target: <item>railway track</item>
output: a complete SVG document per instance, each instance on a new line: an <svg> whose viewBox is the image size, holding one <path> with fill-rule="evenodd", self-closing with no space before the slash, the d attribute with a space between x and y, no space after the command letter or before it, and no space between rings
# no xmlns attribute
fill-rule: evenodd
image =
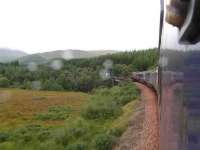
<svg viewBox="0 0 200 150"><path fill-rule="evenodd" d="M147 82L143 80L135 80L135 78L131 78L132 80L136 85L140 91L141 95L141 102L140 107L144 110L135 116L135 118L141 118L137 120L133 120L133 125L129 126L127 131L126 131L122 137L121 141L122 141L115 150L159 150L159 127L158 98L156 91L156 90L152 85ZM126 79L120 78L120 80L128 80ZM140 126L140 128L134 128L137 127ZM131 133L133 135L130 135L130 131Z"/></svg>
<svg viewBox="0 0 200 150"><path fill-rule="evenodd" d="M135 83L140 90L141 92L141 99L144 103L144 115L143 130L141 136L141 145L139 150L159 150L159 124L158 117L157 100L157 96L154 90L153 90L149 87L143 84L139 83Z"/></svg>

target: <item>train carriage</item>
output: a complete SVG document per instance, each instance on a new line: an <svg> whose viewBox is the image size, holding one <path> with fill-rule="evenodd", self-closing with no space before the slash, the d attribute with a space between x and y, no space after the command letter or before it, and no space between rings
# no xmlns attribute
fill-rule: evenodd
<svg viewBox="0 0 200 150"><path fill-rule="evenodd" d="M158 71L159 91L160 117L160 150L200 150L200 41L200 0L173 0L169 1L161 0L161 15L160 50L159 70Z"/></svg>

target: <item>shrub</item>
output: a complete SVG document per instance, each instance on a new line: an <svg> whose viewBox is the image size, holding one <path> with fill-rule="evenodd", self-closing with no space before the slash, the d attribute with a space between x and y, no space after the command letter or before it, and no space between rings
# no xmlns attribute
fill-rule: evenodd
<svg viewBox="0 0 200 150"><path fill-rule="evenodd" d="M57 106L55 107L49 107L48 111L47 113L35 114L34 118L37 120L44 120L42 121L49 120L64 120L68 118L71 112L71 108L69 107Z"/></svg>
<svg viewBox="0 0 200 150"><path fill-rule="evenodd" d="M68 131L69 135L73 137L78 138L86 134L87 133L87 129L83 127L72 127L74 128L70 128Z"/></svg>
<svg viewBox="0 0 200 150"><path fill-rule="evenodd" d="M68 136L66 131L63 129L59 129L61 130L56 130L52 136L56 143L58 144L67 145L69 141L69 136Z"/></svg>
<svg viewBox="0 0 200 150"><path fill-rule="evenodd" d="M9 82L8 78L4 77L0 77L0 87L8 87L9 86Z"/></svg>
<svg viewBox="0 0 200 150"><path fill-rule="evenodd" d="M72 144L67 147L66 150L87 150L88 149L86 144L82 143L74 143L76 144Z"/></svg>
<svg viewBox="0 0 200 150"><path fill-rule="evenodd" d="M19 149L16 149L15 144L13 142L3 142L3 143L0 143L0 150L19 150ZM20 150L21 150L21 149Z"/></svg>
<svg viewBox="0 0 200 150"><path fill-rule="evenodd" d="M9 137L9 134L5 133L0 133L0 143L3 142L7 141Z"/></svg>
<svg viewBox="0 0 200 150"><path fill-rule="evenodd" d="M115 142L115 138L114 137L107 134L99 134L101 135L97 135L94 140L94 145L96 150L112 150L112 148Z"/></svg>
<svg viewBox="0 0 200 150"><path fill-rule="evenodd" d="M57 144L63 144L61 145L65 146L71 142L75 140L75 141L80 138L84 136L89 132L90 128L88 123L84 120L80 118L79 118L74 121L69 122L68 126L65 128L60 129L55 131L52 135L52 136Z"/></svg>
<svg viewBox="0 0 200 150"><path fill-rule="evenodd" d="M69 126L67 130L68 135L73 138L78 138L83 136L87 134L90 128L87 122L84 120L80 118L72 122Z"/></svg>
<svg viewBox="0 0 200 150"><path fill-rule="evenodd" d="M115 102L104 102L98 101L100 102L94 102L89 104L83 108L82 112L82 116L87 119L108 119L113 117L114 118L120 115L122 112L121 108L117 105L116 104Z"/></svg>
<svg viewBox="0 0 200 150"><path fill-rule="evenodd" d="M32 133L28 133L24 134L21 140L26 143L31 142L29 141L33 140L34 136L33 137Z"/></svg>
<svg viewBox="0 0 200 150"><path fill-rule="evenodd" d="M38 146L36 150L64 150L64 147L63 146L58 144L53 140L49 140L45 142L44 142L39 145L39 149ZM35 150L34 148L33 150Z"/></svg>
<svg viewBox="0 0 200 150"><path fill-rule="evenodd" d="M110 134L108 135L117 136L115 137L120 137L123 133L125 129L123 128L113 128L111 129L110 129L108 133Z"/></svg>
<svg viewBox="0 0 200 150"><path fill-rule="evenodd" d="M56 81L52 80L51 81L47 80L43 83L42 88L43 90L56 91L61 91L65 89L61 86L63 85L58 84Z"/></svg>
<svg viewBox="0 0 200 150"><path fill-rule="evenodd" d="M28 125L24 127L19 128L17 129L13 132L11 137L10 140L19 142L18 141L27 143L36 139L36 140L40 140L43 141L47 139L49 135L50 134L49 129L41 127L40 125L36 125L32 124L34 125Z"/></svg>
<svg viewBox="0 0 200 150"><path fill-rule="evenodd" d="M48 139L50 135L50 131L46 129L47 130L44 130L40 131L37 135L37 139L42 142L47 140Z"/></svg>
<svg viewBox="0 0 200 150"><path fill-rule="evenodd" d="M106 119L118 117L122 112L121 107L133 100L138 96L138 92L135 87L134 84L130 83L124 83L118 86L115 86L109 89L110 88L100 88L93 91L93 95L90 98L90 103L87 104L82 110L82 116L87 119Z"/></svg>
<svg viewBox="0 0 200 150"><path fill-rule="evenodd" d="M32 89L32 83L29 81L24 81L24 82L20 87L20 88L25 89Z"/></svg>

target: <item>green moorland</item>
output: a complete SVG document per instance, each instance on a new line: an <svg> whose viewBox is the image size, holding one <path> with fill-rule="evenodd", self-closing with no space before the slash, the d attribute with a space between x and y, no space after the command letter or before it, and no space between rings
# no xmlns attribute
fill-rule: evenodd
<svg viewBox="0 0 200 150"><path fill-rule="evenodd" d="M79 150L111 150L117 140L126 128L127 127L129 118L132 114L133 108L137 102L138 92L134 84L130 83L124 83L117 86L113 86L112 88L101 88L93 90L91 94L87 94L79 92L59 92L37 91L33 91L13 89L2 89L0 93L5 95L0 104L0 149L3 150Z"/></svg>
<svg viewBox="0 0 200 150"><path fill-rule="evenodd" d="M57 59L45 64L24 64L22 65L17 62L8 63L6 64L0 63L0 150L91 150L111 150L121 135L126 130L131 115L138 102L139 96L139 92L133 83L126 82L115 85L112 81L112 76L119 77L126 77L130 75L132 71L141 71L151 69L156 66L158 56L155 49L136 51L119 53L86 59L77 59L69 60Z"/></svg>

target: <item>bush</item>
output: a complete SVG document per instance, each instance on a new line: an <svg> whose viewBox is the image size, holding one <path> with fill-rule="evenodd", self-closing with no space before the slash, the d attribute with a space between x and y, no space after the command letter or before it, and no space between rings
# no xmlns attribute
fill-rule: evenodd
<svg viewBox="0 0 200 150"><path fill-rule="evenodd" d="M82 143L74 143L76 144L72 144L67 147L66 150L87 150L88 149L86 144Z"/></svg>
<svg viewBox="0 0 200 150"><path fill-rule="evenodd" d="M110 88L100 88L93 91L93 94L90 99L90 103L87 104L82 110L82 116L87 119L106 119L118 117L122 112L121 107L133 100L138 96L138 92L136 89L134 84L130 83L124 83L118 86L115 86L109 89Z"/></svg>
<svg viewBox="0 0 200 150"><path fill-rule="evenodd" d="M132 101L133 100L135 100L139 94L138 91L133 83L122 83L121 85L113 87L112 89L111 87L111 97L113 97L113 100L116 101L117 104L123 106Z"/></svg>
<svg viewBox="0 0 200 150"><path fill-rule="evenodd" d="M86 121L80 118L72 122L69 126L67 130L67 133L70 137L74 138L78 138L83 136L87 134L90 129L90 127Z"/></svg>
<svg viewBox="0 0 200 150"><path fill-rule="evenodd" d="M15 144L13 142L3 142L3 143L0 143L0 150L19 150L19 149L16 149L16 147ZM21 150L21 149L20 150Z"/></svg>
<svg viewBox="0 0 200 150"><path fill-rule="evenodd" d="M42 88L43 90L56 91L61 91L65 89L61 86L63 85L58 84L56 81L52 80L51 81L47 80L43 83Z"/></svg>
<svg viewBox="0 0 200 150"><path fill-rule="evenodd" d="M78 138L86 134L88 130L86 128L82 127L72 127L74 128L70 128L68 131L69 135L73 137Z"/></svg>
<svg viewBox="0 0 200 150"><path fill-rule="evenodd" d="M3 142L7 141L9 137L9 134L5 133L0 133L0 143Z"/></svg>
<svg viewBox="0 0 200 150"><path fill-rule="evenodd" d="M37 145L36 147L38 149L33 148L33 150L64 150L64 147L63 146L56 143L56 142L52 140L47 140L49 141L44 142L39 145L39 149Z"/></svg>
<svg viewBox="0 0 200 150"><path fill-rule="evenodd" d="M29 81L24 81L24 82L21 86L20 88L25 89L32 89L32 83Z"/></svg>
<svg viewBox="0 0 200 150"><path fill-rule="evenodd" d="M120 115L122 112L121 108L114 102L104 102L98 101L100 102L94 102L89 104L83 108L82 112L82 116L87 119L108 119L113 117L114 118Z"/></svg>
<svg viewBox="0 0 200 150"><path fill-rule="evenodd" d="M44 130L40 131L37 135L37 139L42 142L47 140L49 138L50 134L51 134L49 130L45 129L47 130Z"/></svg>
<svg viewBox="0 0 200 150"><path fill-rule="evenodd" d="M0 87L8 87L9 86L9 82L8 78L4 77L0 77Z"/></svg>
<svg viewBox="0 0 200 150"><path fill-rule="evenodd" d="M33 117L37 120L44 120L42 121L49 120L64 120L68 118L71 112L72 111L70 107L57 106L55 107L49 107L48 111L47 113L37 114Z"/></svg>
<svg viewBox="0 0 200 150"><path fill-rule="evenodd" d="M65 146L66 145L68 144L69 140L69 136L68 136L66 131L63 129L59 129L61 130L56 130L54 134L52 136L57 144L61 144Z"/></svg>
<svg viewBox="0 0 200 150"><path fill-rule="evenodd" d="M17 129L13 132L11 137L10 140L14 141L18 141L27 143L36 139L36 140L40 140L42 141L46 140L49 136L50 132L49 133L49 129L41 127L40 125L36 125L32 124L34 125L28 125L24 127L19 128Z"/></svg>
<svg viewBox="0 0 200 150"><path fill-rule="evenodd" d="M80 118L79 118L74 121L71 121L70 119L68 126L65 128L60 129L55 131L52 135L52 136L57 144L63 144L61 145L65 146L71 142L73 142L86 135L87 135L90 130L90 128L87 122L84 120Z"/></svg>
<svg viewBox="0 0 200 150"><path fill-rule="evenodd" d="M123 133L125 129L123 128L113 128L111 129L110 129L108 133L110 134L108 135L117 136L115 137L120 137Z"/></svg>
<svg viewBox="0 0 200 150"><path fill-rule="evenodd" d="M105 134L99 134L101 135L97 135L94 140L94 145L96 150L112 150L112 148L115 142L115 138L112 136Z"/></svg>

